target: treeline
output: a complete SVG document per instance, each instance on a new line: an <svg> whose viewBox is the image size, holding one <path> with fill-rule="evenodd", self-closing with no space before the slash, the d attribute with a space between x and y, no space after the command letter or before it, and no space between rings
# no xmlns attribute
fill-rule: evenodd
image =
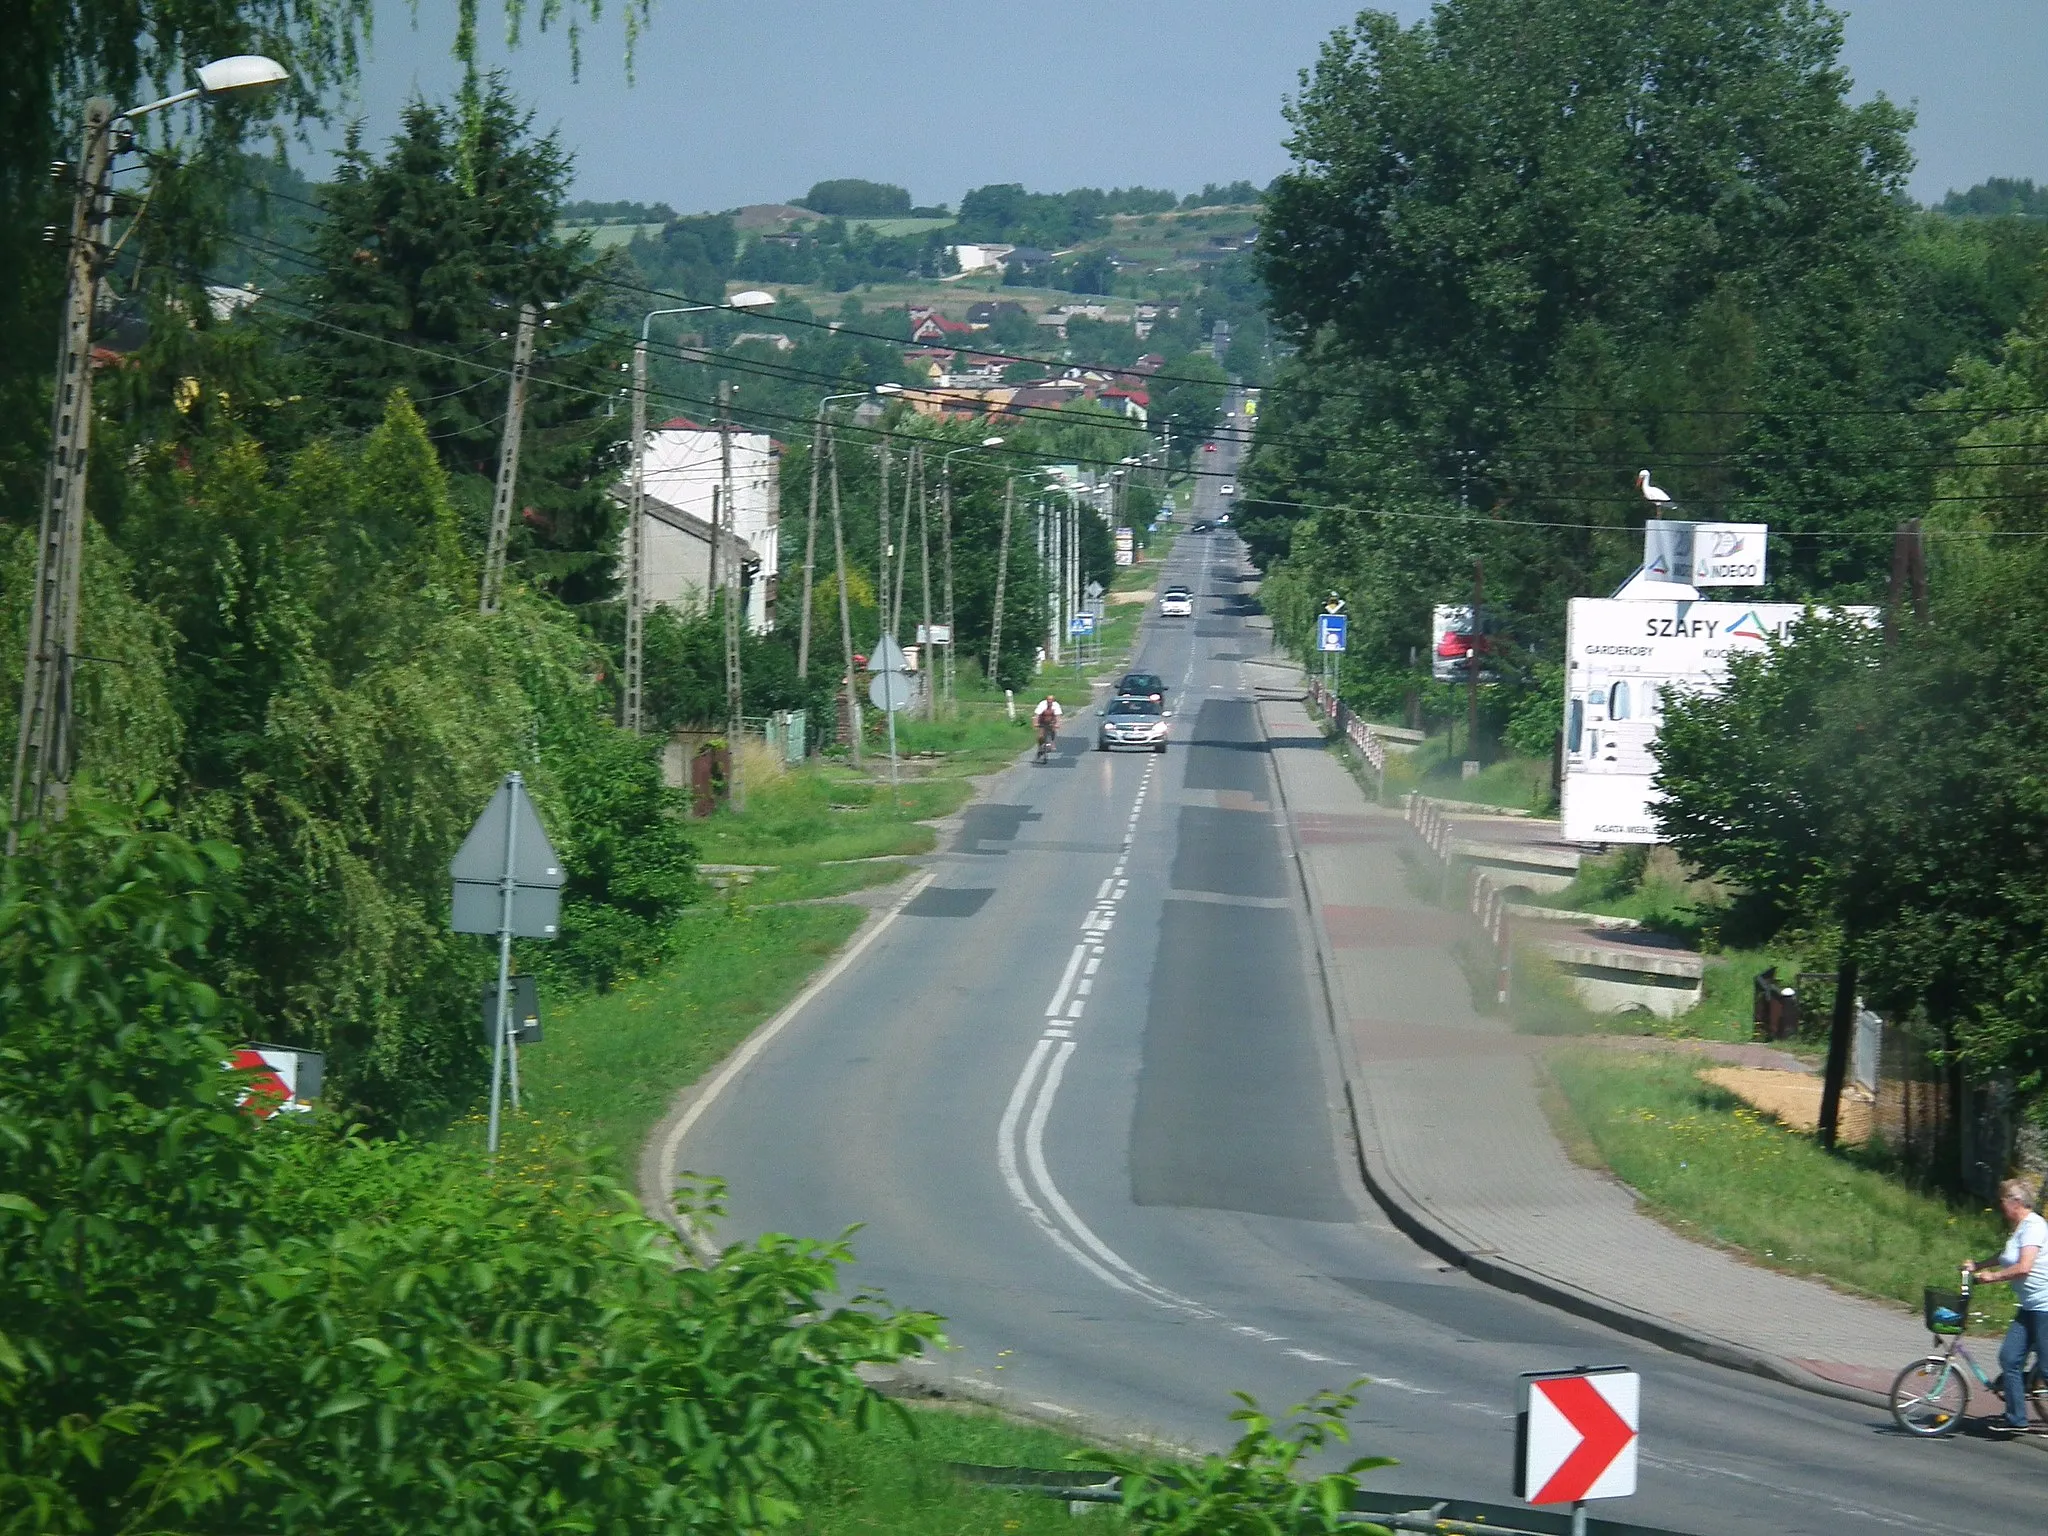
<svg viewBox="0 0 2048 1536"><path fill-rule="evenodd" d="M1258 202L1263 194L1249 183L1241 181L1224 186L1209 183L1202 192L1181 199L1169 191L1139 187L1104 190L1083 188L1061 193L1032 193L1019 184L989 184L964 195L952 235L955 240L1005 243L1057 251L1107 233L1112 215L1139 215L1226 204Z"/></svg>
<svg viewBox="0 0 2048 1536"><path fill-rule="evenodd" d="M1774 599L1897 602L1885 627L1815 621L1764 657L1739 662L1720 696L1668 703L1660 751L1663 827L1688 862L1736 891L1721 938L1809 955L1903 1027L1925 1031L1955 1084L1984 1082L2007 1109L2039 1101L2048 1070L2048 902L2037 769L2048 746L2048 701L2040 682L2042 540L2048 527L2048 231L2010 183L1956 217L1905 202L1907 114L1880 98L1852 105L1835 19L1785 0L1728 0L1646 13L1621 0L1451 0L1412 28L1369 14L1335 36L1294 108L1296 164L1270 192L1257 259L1292 356L1264 395L1241 526L1263 564L1280 628L1300 647L1325 592L1346 597L1352 621L1342 687L1360 707L1392 712L1427 689L1428 608L1471 595L1478 562L1502 631L1484 733L1542 753L1557 739L1564 604L1616 588L1639 563L1646 506L1631 481L1646 466L1689 517L1768 522ZM1930 595L1924 620L1891 581L1898 529L1924 523Z"/></svg>
<svg viewBox="0 0 2048 1536"><path fill-rule="evenodd" d="M100 373L80 649L92 658L77 688L80 791L124 800L151 789L171 830L231 842L240 853L199 971L258 1036L329 1053L328 1099L339 1116L379 1130L435 1127L470 1104L484 1069L475 1000L490 959L447 931L447 859L505 771L524 770L568 864L561 939L524 958L574 986L603 985L659 962L696 883L678 796L663 787L654 743L614 727L618 480L626 421L616 396L629 326L600 262L554 233L569 164L493 81L471 108L412 105L388 147L353 137L287 265L275 238L225 225L218 247L264 257L265 294L239 310L213 310L196 290L211 275L172 225L141 224L115 278L147 307L148 341ZM510 548L511 594L501 614L478 614L478 584L519 304L543 307ZM23 633L35 550L34 501L17 499L0 534L7 629ZM0 686L19 691L19 647L0 661Z"/></svg>
<svg viewBox="0 0 2048 1536"><path fill-rule="evenodd" d="M560 222L570 225L634 224L664 223L677 217L676 211L665 202L646 203L624 200L606 202L579 200L562 204L559 215Z"/></svg>
<svg viewBox="0 0 2048 1536"><path fill-rule="evenodd" d="M1359 703L1395 709L1424 677L1429 606L1469 599L1477 560L1503 625L1504 685L1490 691L1492 730L1547 700L1568 598L1612 591L1638 564L1645 507L1631 482L1647 466L1691 517L1769 522L1774 597L1868 598L1883 588L1895 524L1924 510L1970 419L1917 409L1965 359L1988 358L2041 290L2041 226L1920 214L1902 199L1908 115L1882 98L1851 104L1834 20L1780 0L1723 0L1645 18L1624 0L1457 0L1411 28L1372 14L1336 34L1292 110L1297 162L1269 191L1255 261L1289 357L1263 399L1241 526L1259 559L1277 571L1271 597L1297 637L1327 590L1347 596L1353 618L1346 679Z"/></svg>

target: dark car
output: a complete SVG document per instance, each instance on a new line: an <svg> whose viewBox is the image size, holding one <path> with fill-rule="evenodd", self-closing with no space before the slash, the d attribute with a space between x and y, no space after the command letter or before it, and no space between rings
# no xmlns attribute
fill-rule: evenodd
<svg viewBox="0 0 2048 1536"><path fill-rule="evenodd" d="M1211 533L1213 525L1207 520L1194 522L1190 531L1195 534L1202 534Z"/></svg>
<svg viewBox="0 0 2048 1536"><path fill-rule="evenodd" d="M1098 731L1098 751L1113 751L1121 746L1161 752L1167 749L1168 728L1166 724L1167 712L1154 699L1134 696L1114 699L1099 712L1103 718Z"/></svg>
<svg viewBox="0 0 2048 1536"><path fill-rule="evenodd" d="M1120 677L1113 686L1112 696L1119 700L1136 698L1163 705L1165 690L1163 680L1155 674L1133 672Z"/></svg>

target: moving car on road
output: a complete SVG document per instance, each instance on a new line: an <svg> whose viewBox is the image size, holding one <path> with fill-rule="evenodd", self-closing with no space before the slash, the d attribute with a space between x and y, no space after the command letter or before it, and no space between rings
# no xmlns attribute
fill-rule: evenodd
<svg viewBox="0 0 2048 1536"><path fill-rule="evenodd" d="M1192 617L1193 613L1192 593L1185 586L1169 586L1160 593L1160 612L1162 616Z"/></svg>
<svg viewBox="0 0 2048 1536"><path fill-rule="evenodd" d="M1163 706L1165 689L1162 679L1156 674L1133 672L1124 675L1117 680L1113 688L1112 697L1119 700L1133 698L1144 699Z"/></svg>
<svg viewBox="0 0 2048 1536"><path fill-rule="evenodd" d="M1115 698L1099 712L1103 717L1098 733L1097 750L1110 751L1123 747L1165 752L1168 742L1167 712L1157 701L1142 697Z"/></svg>

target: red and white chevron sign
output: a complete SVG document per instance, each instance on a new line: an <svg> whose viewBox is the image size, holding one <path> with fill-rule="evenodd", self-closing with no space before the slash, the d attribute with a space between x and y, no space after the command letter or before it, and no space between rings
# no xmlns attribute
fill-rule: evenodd
<svg viewBox="0 0 2048 1536"><path fill-rule="evenodd" d="M1527 1374L1522 1379L1523 1402L1520 1421L1517 1496L1532 1504L1571 1503L1631 1495L1636 1491L1640 1376L1623 1366L1590 1370Z"/></svg>

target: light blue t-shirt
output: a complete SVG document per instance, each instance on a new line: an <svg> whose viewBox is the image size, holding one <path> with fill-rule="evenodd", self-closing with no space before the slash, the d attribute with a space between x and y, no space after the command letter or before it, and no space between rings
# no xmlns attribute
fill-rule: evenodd
<svg viewBox="0 0 2048 1536"><path fill-rule="evenodd" d="M2014 1230L2000 1256L2000 1266L2009 1266L2018 1262L2024 1248L2036 1248L2034 1265L2030 1273L2015 1280L2014 1284L2018 1307L2026 1311L2048 1312L2048 1220L2036 1212L2028 1212Z"/></svg>

